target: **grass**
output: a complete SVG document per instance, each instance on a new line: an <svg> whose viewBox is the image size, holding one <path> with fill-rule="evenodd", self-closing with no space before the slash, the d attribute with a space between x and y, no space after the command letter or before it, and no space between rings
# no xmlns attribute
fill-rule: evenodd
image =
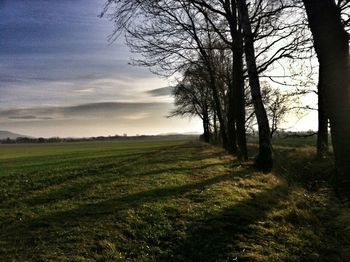
<svg viewBox="0 0 350 262"><path fill-rule="evenodd" d="M318 163L314 159L314 149L307 146L280 146L275 150L276 167L272 173L264 174L255 171L249 162L241 164L221 149L199 142L177 141L176 142L104 142L43 145L0 145L0 253L1 261L350 261L350 212L337 199L326 181L331 170L329 162Z"/></svg>

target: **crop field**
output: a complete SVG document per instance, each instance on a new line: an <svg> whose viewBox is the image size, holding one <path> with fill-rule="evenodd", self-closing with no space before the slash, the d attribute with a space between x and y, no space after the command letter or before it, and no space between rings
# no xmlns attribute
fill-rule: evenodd
<svg viewBox="0 0 350 262"><path fill-rule="evenodd" d="M0 261L350 261L350 211L338 201L326 179L333 172L329 161L319 162L314 159L314 148L307 146L280 146L275 149L276 165L273 172L265 174L254 171L251 162L241 163L218 147L195 141L139 141L135 142L95 142L29 145L0 145Z"/></svg>

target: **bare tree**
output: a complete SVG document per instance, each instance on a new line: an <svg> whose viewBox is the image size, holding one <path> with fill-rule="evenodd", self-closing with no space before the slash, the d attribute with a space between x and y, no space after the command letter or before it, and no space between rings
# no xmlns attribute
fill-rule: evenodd
<svg viewBox="0 0 350 262"><path fill-rule="evenodd" d="M262 94L263 99L266 106L267 112L268 117L270 122L271 138L281 129L281 124L285 123L285 119L288 114L297 114L301 110L305 109L298 106L299 102L299 94L294 92L284 92L280 90L282 89L277 88L273 88L267 83L263 83Z"/></svg>
<svg viewBox="0 0 350 262"><path fill-rule="evenodd" d="M324 88L327 88L323 80L323 75L324 73L321 66L319 66L319 71L318 96L318 122L319 122L318 126L317 149L317 155L320 159L324 158L327 154L329 150L328 148L329 144L328 137L328 119L326 110L325 97L324 98L325 93ZM350 25L350 2L348 1L340 0L335 3L340 10L342 22L345 28L349 33Z"/></svg>
<svg viewBox="0 0 350 262"><path fill-rule="evenodd" d="M324 83L323 76L324 72L321 66L319 66L319 72L318 93L317 91L318 97L318 120L317 151L317 155L319 159L324 158L327 154L329 150L328 148L329 144L328 137L328 115L327 117L325 98L324 96L325 94L324 88L327 88ZM345 29L349 32L350 20L350 2L348 1L340 0L335 2L341 14L341 19Z"/></svg>
<svg viewBox="0 0 350 262"><path fill-rule="evenodd" d="M223 146L228 148L225 116L215 76L215 69L212 63L210 51L214 48L206 20L204 16L184 1L164 1L118 0L114 1L110 0L106 8L105 14L109 8L116 8L112 12L112 18L116 23L115 35L119 32L125 32L127 42L133 51L142 55L142 57L133 62L141 65L153 68L153 72L162 73L169 76L184 69L190 64L194 63L199 56L205 64L207 72L209 76L217 118L220 124L220 130Z"/></svg>
<svg viewBox="0 0 350 262"><path fill-rule="evenodd" d="M321 66L319 66L319 78L317 95L318 97L318 122L317 143L317 157L320 159L324 158L327 154L329 145L328 144L328 118L326 110L325 96L325 90L323 89L328 88L325 86L324 79L323 81L324 74L323 70Z"/></svg>
<svg viewBox="0 0 350 262"><path fill-rule="evenodd" d="M228 89L227 115L228 121L227 127L228 131L228 138L229 150L235 152L240 160L246 160L248 157L247 150L246 133L244 121L245 120L244 97L243 63L242 58L243 53L242 46L242 38L237 17L237 10L235 5L235 1L213 1L209 2L204 0L188 0L205 18L210 25L212 30L231 51L232 63L231 73L232 79Z"/></svg>
<svg viewBox="0 0 350 262"><path fill-rule="evenodd" d="M212 93L209 85L210 81L209 82L208 76L203 68L198 66L197 64L194 64L186 70L183 78L181 82L174 87L173 94L175 98L175 104L176 108L171 112L170 111L169 117L178 116L197 116L202 119L203 127L203 137L205 142L210 142L211 132L211 126L210 121L213 109L211 105L213 104L212 97Z"/></svg>
<svg viewBox="0 0 350 262"><path fill-rule="evenodd" d="M259 153L256 159L256 165L264 171L268 172L272 169L273 163L272 156L272 152L271 137L269 123L264 105L263 105L260 85L258 71L257 69L253 35L249 18L248 9L245 0L238 0L238 8L243 31L244 39L244 47L246 60L248 71L250 86L251 93L255 111L256 117L258 122L259 138Z"/></svg>
<svg viewBox="0 0 350 262"><path fill-rule="evenodd" d="M323 89L321 90L323 94L326 111L330 121L330 125L337 172L337 181L339 190L349 196L350 180L349 176L350 164L350 141L349 137L350 133L350 69L349 42L349 34L346 32L344 23L341 16L341 4L349 1L338 1L338 5L334 0L303 0L314 42L314 46L316 51L322 75Z"/></svg>
<svg viewBox="0 0 350 262"><path fill-rule="evenodd" d="M213 96L214 114L220 124L220 132L224 147L230 151L235 151L236 141L238 145L237 150L238 156L243 160L247 158L245 124L244 66L247 67L252 95L259 125L259 154L256 159L257 166L268 172L272 167L272 152L268 119L261 96L259 76L273 68L275 64L284 59L290 59L301 58L296 55L302 48L308 48L300 30L296 29L299 25L297 20L286 22L282 20L289 14L300 7L292 1L287 2L274 0L258 0L250 1L249 9L245 0L216 0L212 1L200 0L163 1L119 0L109 0L109 7L113 4L116 8L112 13L112 19L117 23L115 35L124 31L127 41L133 51L143 56L134 63L150 67L157 73L168 75L184 71L190 64L198 62L198 57L204 62ZM232 57L232 66L227 89L218 75L218 67L215 63L215 54L223 50L231 50L226 54ZM246 66L242 60L245 52ZM302 22L299 26L306 26Z"/></svg>
<svg viewBox="0 0 350 262"><path fill-rule="evenodd" d="M291 59L299 56L300 50L309 48L307 39L303 37L303 32L300 27L305 28L305 24L302 19L290 19L292 13L294 15L301 13L300 4L290 1L286 5L283 1L269 0L255 0L249 2L249 9L246 7L247 17L247 21L250 26L249 40L252 44L257 75L257 78L268 70L274 69L274 65L285 59ZM244 111L244 78L242 77L244 70L242 61L243 49L242 30L243 26L242 21L237 17L238 7L241 2L237 0L218 0L214 1L196 0L188 0L206 17L219 37L231 48L234 62L233 74L233 90L230 94L237 100L231 99L236 104L234 108L235 114L232 109L228 111L229 116L236 114L237 134L240 134L238 126L245 122ZM268 119L262 120L263 113L259 114L260 124ZM222 30L222 24L227 24L226 30ZM262 152L266 152L270 150L262 150ZM261 158L258 155L257 160ZM272 158L270 163L272 166ZM262 145L267 143L260 143Z"/></svg>

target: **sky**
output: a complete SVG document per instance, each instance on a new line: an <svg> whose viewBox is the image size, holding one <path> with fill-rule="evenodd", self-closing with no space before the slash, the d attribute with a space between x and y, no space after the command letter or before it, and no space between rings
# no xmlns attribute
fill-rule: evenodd
<svg viewBox="0 0 350 262"><path fill-rule="evenodd" d="M128 65L132 56L122 38L112 43L107 40L113 29L113 24L105 18L98 18L106 0L0 0L0 129L36 137L42 136L79 137L122 134L126 133L129 135L170 133L201 132L201 122L197 119L165 118L173 107L173 98L169 95L171 82L153 75L145 68ZM315 115L310 115L300 120L292 118L285 126L295 130L316 129Z"/></svg>
<svg viewBox="0 0 350 262"><path fill-rule="evenodd" d="M154 75L146 69L129 65L131 54L121 38L112 43L107 40L113 29L113 24L105 18L98 18L106 0L0 0L0 129L37 137L39 136L48 137L54 136L73 137L122 134L134 135L139 134L155 134L181 132L201 132L201 125L198 119L165 118L173 106L173 100L170 95L169 82Z"/></svg>

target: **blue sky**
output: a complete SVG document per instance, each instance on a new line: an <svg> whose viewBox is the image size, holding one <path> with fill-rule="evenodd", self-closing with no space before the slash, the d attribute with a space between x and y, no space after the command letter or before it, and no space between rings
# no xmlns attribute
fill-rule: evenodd
<svg viewBox="0 0 350 262"><path fill-rule="evenodd" d="M35 136L85 136L119 134L123 133L134 134L154 134L168 132L183 132L200 131L200 122L196 120L164 118L172 107L172 100L162 88L172 84L153 76L146 68L133 67L128 64L131 55L121 39L111 44L107 39L114 27L110 21L98 17L106 0L0 0L0 129Z"/></svg>

